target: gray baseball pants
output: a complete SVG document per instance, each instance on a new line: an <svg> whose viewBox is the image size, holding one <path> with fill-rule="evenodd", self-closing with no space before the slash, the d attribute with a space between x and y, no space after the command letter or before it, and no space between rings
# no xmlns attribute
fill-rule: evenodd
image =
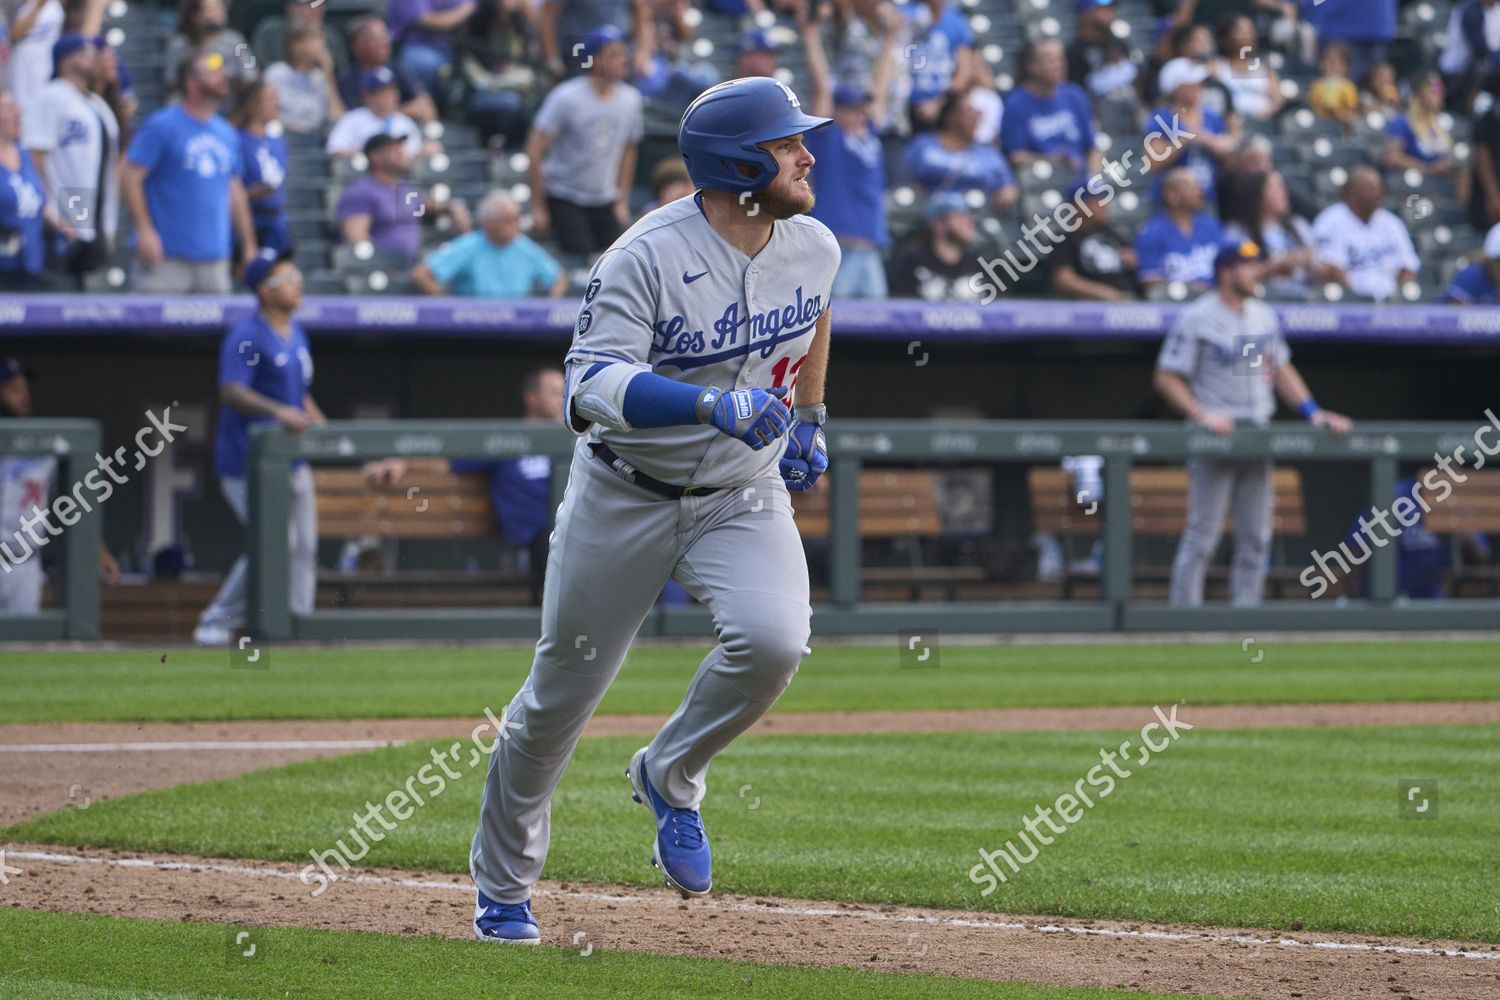
<svg viewBox="0 0 1500 1000"><path fill-rule="evenodd" d="M667 579L674 579L711 611L719 642L700 663L681 703L652 741L647 756L648 778L665 800L678 808L696 808L704 797L709 761L768 711L798 670L810 632L809 582L801 539L793 521L789 495L778 473L703 497L665 498L623 481L579 442L552 538L544 585L541 634L530 675L506 710L487 774L478 828L471 849L471 870L476 885L489 898L510 904L525 901L541 873L549 845L551 796L586 725L621 666L627 650Z"/></svg>
<svg viewBox="0 0 1500 1000"><path fill-rule="evenodd" d="M315 491L310 467L303 466L291 471L291 495L289 533L290 578L289 583L290 608L294 614L309 614L313 611L316 589L317 524ZM247 556L243 555L236 560L212 602L199 618L202 624L221 624L231 629L243 627L246 621ZM220 480L223 496L243 526L248 521L248 503L246 479L224 477Z"/></svg>
<svg viewBox="0 0 1500 1000"><path fill-rule="evenodd" d="M32 551L28 557L18 564L13 564L6 560L4 568L0 568L0 611L18 614L35 614L40 610L41 600L45 579L41 553L39 549ZM20 547L15 542L12 547Z"/></svg>
<svg viewBox="0 0 1500 1000"><path fill-rule="evenodd" d="M1189 475L1189 501L1186 525L1174 559L1170 587L1170 602L1175 605L1197 606L1203 603L1205 572L1222 535L1226 512L1233 512L1235 541L1230 580L1231 603L1242 606L1258 605L1262 600L1272 529L1272 465L1268 462L1238 462L1191 459L1186 463Z"/></svg>
<svg viewBox="0 0 1500 1000"><path fill-rule="evenodd" d="M167 257L151 268L138 263L134 281L134 291L157 294L212 294L227 295L234 291L229 260L199 261Z"/></svg>

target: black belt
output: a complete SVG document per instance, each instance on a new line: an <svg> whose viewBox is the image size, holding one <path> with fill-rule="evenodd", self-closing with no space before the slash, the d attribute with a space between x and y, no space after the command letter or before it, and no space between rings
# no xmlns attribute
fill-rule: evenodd
<svg viewBox="0 0 1500 1000"><path fill-rule="evenodd" d="M717 492L724 487L686 486L678 486L661 481L638 470L619 456L604 443L594 442L589 445L594 455L601 460L621 479L670 499L679 499L683 497L704 496Z"/></svg>

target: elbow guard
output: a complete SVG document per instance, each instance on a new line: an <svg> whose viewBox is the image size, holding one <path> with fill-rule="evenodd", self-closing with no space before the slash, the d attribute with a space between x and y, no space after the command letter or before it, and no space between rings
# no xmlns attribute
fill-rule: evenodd
<svg viewBox="0 0 1500 1000"><path fill-rule="evenodd" d="M648 369L625 363L576 363L572 366L579 370L578 380L570 396L572 411L580 420L600 424L611 429L625 431L633 429L624 416L624 399L626 387L633 378ZM580 434L587 428L570 421L570 426Z"/></svg>

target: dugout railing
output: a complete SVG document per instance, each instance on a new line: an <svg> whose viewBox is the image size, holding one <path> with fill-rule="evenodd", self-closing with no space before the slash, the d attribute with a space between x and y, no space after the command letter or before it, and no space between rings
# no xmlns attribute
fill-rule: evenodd
<svg viewBox="0 0 1500 1000"><path fill-rule="evenodd" d="M50 457L58 463L53 485L43 506L56 535L40 523L23 537L0 537L12 556L43 559L55 569L52 575L58 606L48 607L35 614L15 614L0 610L0 640L86 640L99 638L100 602L99 555L102 536L99 499L108 480L88 476L98 469L102 437L99 423L83 419L27 419L0 420L0 459ZM19 512L7 510L7 522ZM0 551L0 562L7 561L6 551Z"/></svg>
<svg viewBox="0 0 1500 1000"><path fill-rule="evenodd" d="M1278 600L1254 608L1212 604L1197 609L1131 598L1132 537L1130 504L1107 500L1130 495L1131 467L1204 457L1346 464L1366 485L1367 504L1389 508L1401 462L1431 463L1462 445L1474 456L1477 423L1363 423L1344 439L1301 423L1276 424L1267 429L1240 429L1227 438L1186 426L1156 422L922 421L843 420L829 423L830 473L829 601L815 607L814 630L824 635L921 632L1136 631L1275 629L1492 629L1500 619L1500 600L1397 601L1395 546L1377 546L1367 565L1368 598ZM880 603L862 600L859 471L867 465L1039 464L1078 454L1102 455L1105 502L1100 510L1104 548L1100 600ZM387 456L497 459L530 454L553 455L553 501L560 501L573 440L563 428L516 421L336 422L297 437L274 427L256 432L249 471L250 631L256 638L309 640L530 638L538 634L538 608L454 609L340 608L293 616L286 599L289 468L294 461L348 465ZM659 605L643 625L642 635L699 636L710 626L705 608Z"/></svg>

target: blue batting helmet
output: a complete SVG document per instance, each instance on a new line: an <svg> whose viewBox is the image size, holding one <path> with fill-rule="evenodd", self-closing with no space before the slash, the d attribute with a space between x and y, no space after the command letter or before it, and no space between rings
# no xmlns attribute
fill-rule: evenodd
<svg viewBox="0 0 1500 1000"><path fill-rule="evenodd" d="M736 193L759 193L773 181L778 171L775 159L756 144L822 128L832 120L804 114L796 94L784 84L770 77L747 77L728 81L707 89L686 108L679 130L679 147L695 187Z"/></svg>

